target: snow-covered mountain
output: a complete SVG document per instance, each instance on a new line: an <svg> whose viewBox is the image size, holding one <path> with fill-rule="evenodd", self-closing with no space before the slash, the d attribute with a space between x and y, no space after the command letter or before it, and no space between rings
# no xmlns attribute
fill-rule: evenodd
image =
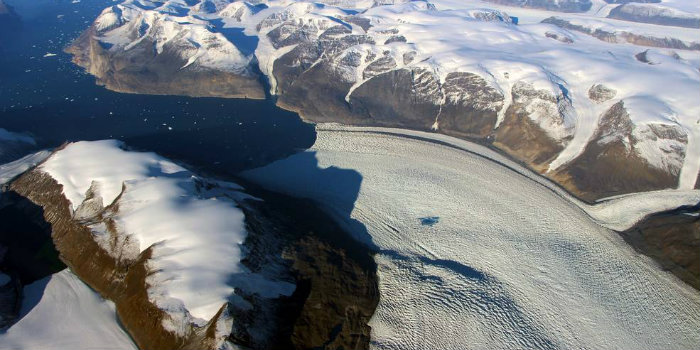
<svg viewBox="0 0 700 350"><path fill-rule="evenodd" d="M106 9L71 49L78 61L110 89L133 92L262 97L262 87L255 75L264 74L279 105L313 121L426 129L490 143L586 199L655 189L696 187L700 170L700 106L696 103L700 77L700 28L665 27L666 22L639 23L614 19L614 10L643 5L614 1L394 1L237 1L129 0ZM677 9L681 19L696 6L672 0L648 5Z"/></svg>
<svg viewBox="0 0 700 350"><path fill-rule="evenodd" d="M354 255L335 242L342 236L317 213L290 215L264 200L249 195L237 184L198 176L175 163L153 153L129 151L117 140L70 143L51 153L42 152L0 167L0 179L11 179L0 194L4 206L14 206L31 220L39 220L47 227L62 261L83 281L115 305L120 322L139 348L159 348L232 349L238 346L258 348L313 348L329 342L341 347L369 343L369 329L366 325L377 304L376 279L370 254ZM31 339L29 329L43 325L35 313L21 312L18 322L9 328L7 338L21 348L35 344L56 342L55 332L44 332ZM5 297L5 285L14 286L20 278L1 275L0 300ZM61 309L50 299L42 307L48 309ZM293 203L296 213L303 213L304 204ZM2 316L13 314L0 309L0 321L7 326ZM8 248L24 252L21 243ZM74 329L93 329L88 323ZM332 332L338 325L344 332Z"/></svg>

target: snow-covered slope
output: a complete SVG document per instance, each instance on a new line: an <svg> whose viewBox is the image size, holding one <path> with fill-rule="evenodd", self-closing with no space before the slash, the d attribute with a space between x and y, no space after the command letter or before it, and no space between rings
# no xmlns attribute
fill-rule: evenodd
<svg viewBox="0 0 700 350"><path fill-rule="evenodd" d="M35 169L23 175L11 184L13 189L43 207L46 219L52 224L52 238L64 261L83 279L116 303L122 320L140 346L171 346L189 341L195 347L217 348L230 345L227 337L232 331L234 310L251 310L251 300L271 299L294 292L295 285L289 282L273 281L260 274L251 272L241 261L244 257L243 244L246 237L245 217L237 202L248 197L239 185L199 177L176 164L153 153L126 151L118 140L71 143L53 153ZM21 163L36 160L36 156Z"/></svg>
<svg viewBox="0 0 700 350"><path fill-rule="evenodd" d="M45 160L51 153L48 151L40 151L25 156L15 161L0 165L0 186L8 182L17 176L21 174Z"/></svg>
<svg viewBox="0 0 700 350"><path fill-rule="evenodd" d="M130 247L121 253L130 253L135 255L120 257L127 260L135 260L145 249L154 248L148 265L153 272L149 278L149 297L158 305L168 309L177 318L192 316L204 322L212 318L233 293L235 287L227 284L231 276L241 272L240 262L242 255L239 247L245 238L244 215L230 198L203 198L198 192L199 184L189 171L152 153L125 152L115 141L75 143L56 153L40 166L40 170L46 172L60 184L75 213L85 216L93 213L83 209L96 205L103 208L116 203L119 208L114 220L118 231L128 235L125 239ZM109 247L110 234L106 227L96 226L94 233L96 240L105 240L105 246ZM242 189L232 184L231 190ZM206 289L197 288L202 285L208 285ZM91 198L86 198L90 189Z"/></svg>
<svg viewBox="0 0 700 350"><path fill-rule="evenodd" d="M0 349L76 349L115 349L123 350L138 349L118 322L114 303L103 299L93 290L86 285L68 269L25 286L20 318L20 320L0 335Z"/></svg>
<svg viewBox="0 0 700 350"><path fill-rule="evenodd" d="M486 148L472 147L469 152L443 144L420 140L421 134L410 133L410 137L398 136L399 131L320 128L316 144L308 151L243 174L246 178L280 191L316 200L365 243L376 248L381 299L371 324L374 349L692 349L700 346L697 326L700 322L700 293L634 251L614 232L600 226L586 214L587 207L521 171L507 159L502 164L490 160L500 156ZM643 209L644 205L627 207L610 203L613 207L601 208L609 220ZM678 205L697 197L698 193L677 197Z"/></svg>
<svg viewBox="0 0 700 350"><path fill-rule="evenodd" d="M250 65L258 65L283 107L295 110L310 120L429 129L460 136L485 139L589 200L612 194L668 188L693 189L700 170L700 107L696 102L700 79L700 29L621 21L606 16L621 4L598 1L543 1L524 2L501 1L293 1L263 0L246 2L237 0L205 1L170 0L166 1L129 0L106 9L94 23L97 33L93 38L108 50L113 60L148 40L154 56L177 55L178 69L194 67L251 74ZM624 109L627 126L605 123L602 117L617 105ZM694 5L668 0L658 5L692 13ZM613 152L626 163L617 165L606 159L595 161L598 152ZM610 93L603 100L590 92L601 85ZM606 144L599 137L615 133L619 142ZM139 65L139 56L128 64ZM569 163L583 156L578 165ZM587 147L602 142L602 147Z"/></svg>

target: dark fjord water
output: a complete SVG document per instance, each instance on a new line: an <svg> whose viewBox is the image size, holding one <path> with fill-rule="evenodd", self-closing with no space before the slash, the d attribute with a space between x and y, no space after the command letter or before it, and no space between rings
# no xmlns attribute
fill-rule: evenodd
<svg viewBox="0 0 700 350"><path fill-rule="evenodd" d="M130 147L156 152L170 158L182 161L206 172L221 175L232 175L242 170L260 166L307 148L316 140L313 126L302 121L297 114L280 109L270 100L259 100L200 98L122 94L109 91L96 85L93 78L71 63L70 56L61 51L83 31L112 0L84 0L76 4L69 0L5 0L22 16L22 28L0 34L0 127L11 131L28 132L34 136L41 147L55 147L66 141L107 139L111 138L125 141Z"/></svg>

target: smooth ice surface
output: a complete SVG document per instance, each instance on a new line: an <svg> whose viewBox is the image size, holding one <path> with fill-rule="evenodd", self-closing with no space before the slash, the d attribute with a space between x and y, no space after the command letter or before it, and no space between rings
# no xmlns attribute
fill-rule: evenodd
<svg viewBox="0 0 700 350"><path fill-rule="evenodd" d="M113 303L102 298L74 275L68 268L62 271L33 283L24 287L24 297L21 309L21 319L3 333L0 333L0 349L62 349L69 350L108 349L123 350L138 349L129 336L119 325Z"/></svg>
<svg viewBox="0 0 700 350"><path fill-rule="evenodd" d="M381 298L371 323L373 349L555 349L691 349L700 347L700 293L659 268L652 260L638 254L614 232L597 224L580 205L543 183L544 179L524 175L517 169L508 167L473 148L471 152L419 139L352 128L328 129L321 125L315 145L308 151L243 174L247 178L271 189L316 200L359 239L376 248ZM419 217L440 216L439 223L432 226L420 225ZM680 194L677 204L684 204L690 198Z"/></svg>
<svg viewBox="0 0 700 350"><path fill-rule="evenodd" d="M149 299L173 317L166 326L174 332L182 331L187 323L193 321L199 323L211 319L221 306L235 295L233 279L236 274L248 272L239 261L244 257L240 247L246 236L243 212L238 208L234 198L242 188L232 183L216 182L218 192L208 192L198 185L199 178L180 166L153 153L125 151L117 140L101 141L72 143L52 155L40 168L63 186L63 192L75 209L83 202L87 190L93 186L105 207L118 199L118 213L115 218L119 232L129 236L129 242L136 241L135 254L152 247L152 254L147 263L151 272L147 278ZM95 230L95 239L99 241L102 232Z"/></svg>

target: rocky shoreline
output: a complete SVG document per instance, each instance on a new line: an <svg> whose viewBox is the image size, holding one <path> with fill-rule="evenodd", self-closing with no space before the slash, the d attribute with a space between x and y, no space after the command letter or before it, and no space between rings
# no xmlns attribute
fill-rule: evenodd
<svg viewBox="0 0 700 350"><path fill-rule="evenodd" d="M104 48L102 43L94 39L96 31L93 25L64 50L73 56L73 62L97 78L96 83L110 90L123 93L163 95L180 95L194 97L210 97L262 99L266 96L257 76L248 76L224 71L189 67L183 68L186 62L181 60L175 52L164 52L158 55L152 53L152 43L145 42L141 45L133 48L128 56L115 56Z"/></svg>

